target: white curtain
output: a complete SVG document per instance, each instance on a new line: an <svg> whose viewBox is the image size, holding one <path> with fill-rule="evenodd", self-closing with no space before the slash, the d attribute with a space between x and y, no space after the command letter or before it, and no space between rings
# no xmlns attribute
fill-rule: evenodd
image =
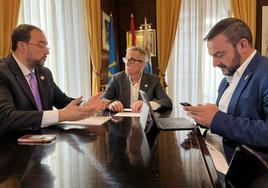
<svg viewBox="0 0 268 188"><path fill-rule="evenodd" d="M26 23L35 25L41 28L45 33L48 41L48 45L51 49L47 60L45 64L53 73L54 80L61 89L68 95L74 97L82 95L87 99L89 98L91 94L90 59L89 48L86 30L85 11L84 0L22 0L19 19L19 23ZM90 168L82 165L88 159L80 156L85 156L84 151L80 147L76 147L78 141L75 135L71 135L65 139L70 139L75 143L75 147L63 143L54 147L50 148L50 154L41 160L40 163L45 167L49 168L48 174L55 176L62 175L64 178L66 174L62 174L62 170L67 171L71 169L65 169L64 162L69 161L79 169L86 173L88 173L96 169L94 166ZM54 187L69 187L73 183L66 177L64 183L57 178L54 182ZM73 177L79 173L76 169L72 169L70 173ZM86 178L80 178L81 185L86 182ZM78 153L83 153L83 155L78 155ZM59 169L60 165L64 169Z"/></svg>
<svg viewBox="0 0 268 188"><path fill-rule="evenodd" d="M168 92L173 101L175 112L174 116L187 117L181 106L180 107L179 102L188 102L195 105L197 104L210 102L211 103L215 103L218 85L223 77L221 71L218 69L213 67L211 58L208 53L206 43L203 39L216 22L229 16L230 10L230 0L182 0L182 3L180 13L179 23L172 53L167 71Z"/></svg>
<svg viewBox="0 0 268 188"><path fill-rule="evenodd" d="M58 86L68 95L72 97L77 97L83 95L86 100L91 95L90 58L88 40L86 31L84 1L80 0L22 0L19 19L19 23L26 23L35 25L41 28L45 33L48 41L48 45L51 49L47 60L44 64L52 71L54 79Z"/></svg>

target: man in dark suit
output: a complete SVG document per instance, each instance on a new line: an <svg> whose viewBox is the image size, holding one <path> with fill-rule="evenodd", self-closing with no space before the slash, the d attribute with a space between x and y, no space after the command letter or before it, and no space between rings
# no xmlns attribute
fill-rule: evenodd
<svg viewBox="0 0 268 188"><path fill-rule="evenodd" d="M239 145L244 144L254 148L257 151L267 160L268 158L266 151L268 147L268 85L268 59L260 54L254 49L252 41L252 35L248 26L241 20L233 18L227 18L217 23L211 30L205 38L207 41L208 50L213 59L213 65L220 68L225 76L220 85L218 92L217 105L211 104L183 107L195 121L211 129L211 132L219 135L223 137L223 141L224 151L226 155L227 161L230 161L235 149Z"/></svg>
<svg viewBox="0 0 268 188"><path fill-rule="evenodd" d="M93 97L83 105L79 105L81 101L82 97L75 99L69 97L62 92L54 82L52 75L49 69L43 66L50 49L47 46L47 39L41 30L33 25L24 24L19 26L13 31L12 38L12 53L2 60L0 64L0 133L19 130L36 130L62 121L71 120L79 120L88 117L98 110L102 109L106 102L99 99L97 95ZM52 110L53 106L60 110Z"/></svg>
<svg viewBox="0 0 268 188"><path fill-rule="evenodd" d="M123 111L123 108L132 108L132 112L139 112L141 109L143 103L139 95L139 90L142 90L146 92L154 110L172 109L172 102L164 90L160 83L159 77L155 75L144 73L143 70L144 69L147 56L145 51L139 47L132 47L127 50L127 54L123 59L125 63L125 71L118 73L113 76L111 81L107 89L104 94L104 98L112 101L108 106L111 111L119 112Z"/></svg>

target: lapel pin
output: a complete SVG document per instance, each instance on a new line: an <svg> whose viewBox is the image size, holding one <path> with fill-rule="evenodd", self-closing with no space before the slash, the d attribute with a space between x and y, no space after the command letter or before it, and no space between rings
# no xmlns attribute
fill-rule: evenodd
<svg viewBox="0 0 268 188"><path fill-rule="evenodd" d="M146 89L148 86L148 84L145 84Z"/></svg>
<svg viewBox="0 0 268 188"><path fill-rule="evenodd" d="M245 75L247 76L243 79L246 80L248 79L248 75Z"/></svg>
<svg viewBox="0 0 268 188"><path fill-rule="evenodd" d="M42 80L45 80L45 77L44 76L40 76L41 81Z"/></svg>

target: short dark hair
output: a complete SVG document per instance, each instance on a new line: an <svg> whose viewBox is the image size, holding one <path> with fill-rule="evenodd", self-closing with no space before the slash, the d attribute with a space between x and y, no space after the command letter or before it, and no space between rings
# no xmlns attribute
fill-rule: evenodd
<svg viewBox="0 0 268 188"><path fill-rule="evenodd" d="M13 30L11 39L12 41L12 51L15 51L17 48L17 44L20 40L21 41L28 43L30 41L31 37L30 32L34 29L41 31L42 31L41 29L33 25L27 24L22 24L20 25Z"/></svg>
<svg viewBox="0 0 268 188"><path fill-rule="evenodd" d="M218 22L209 32L204 39L208 41L213 39L215 37L220 34L223 34L234 47L236 47L237 44L242 38L247 39L248 42L251 47L253 46L252 39L252 34L247 24L241 20L236 18L227 18Z"/></svg>

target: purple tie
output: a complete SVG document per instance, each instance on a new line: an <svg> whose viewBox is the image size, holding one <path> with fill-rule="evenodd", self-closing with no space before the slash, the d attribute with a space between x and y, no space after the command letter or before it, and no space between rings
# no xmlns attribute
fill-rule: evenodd
<svg viewBox="0 0 268 188"><path fill-rule="evenodd" d="M37 103L38 111L42 111L42 106L39 92L38 87L37 80L34 72L31 72L30 75L30 86L35 99L36 105Z"/></svg>

